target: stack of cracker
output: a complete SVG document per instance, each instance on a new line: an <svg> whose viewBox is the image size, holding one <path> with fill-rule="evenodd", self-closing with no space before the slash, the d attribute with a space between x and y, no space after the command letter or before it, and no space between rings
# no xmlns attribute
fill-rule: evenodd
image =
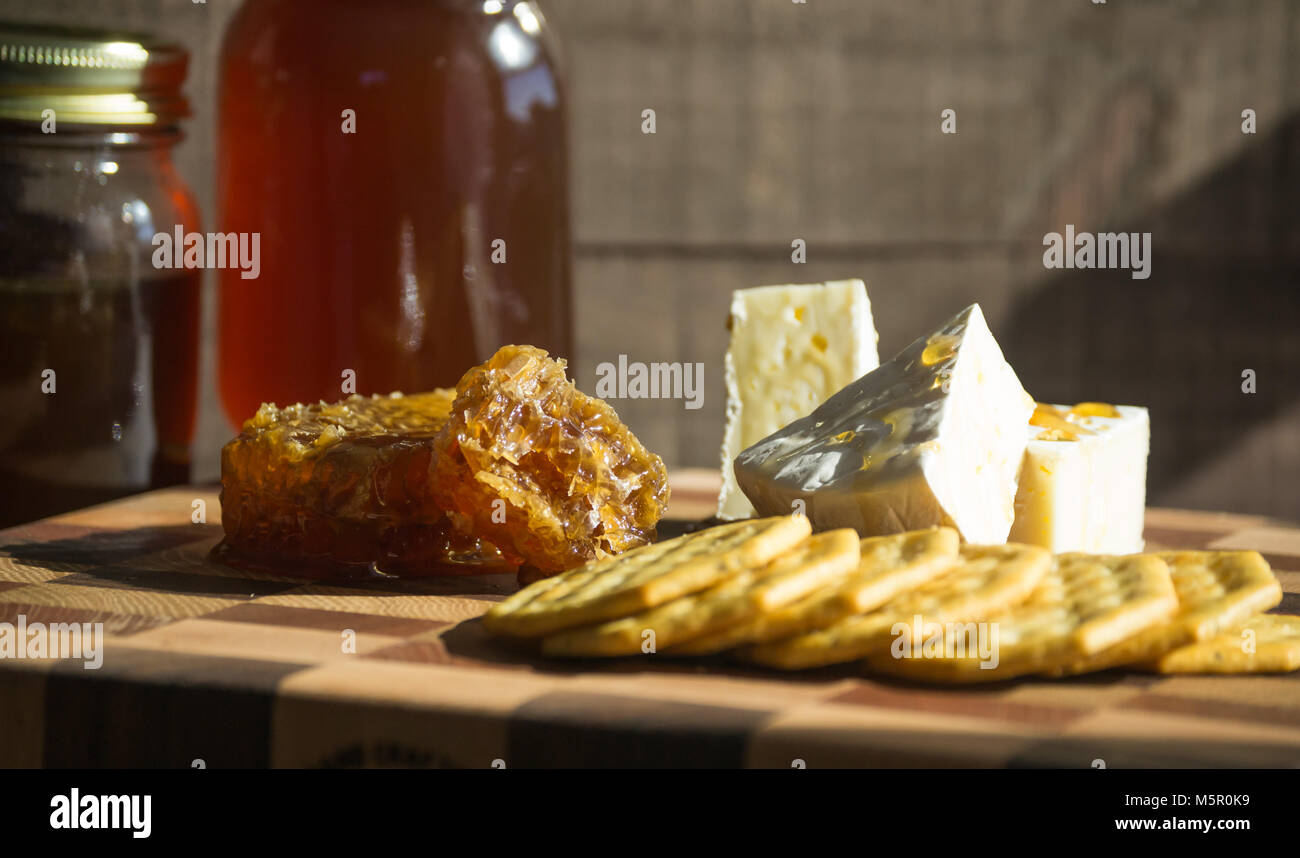
<svg viewBox="0 0 1300 858"><path fill-rule="evenodd" d="M534 583L493 607L483 619L492 634L538 640L542 654L559 657L607 657L655 654L680 658L719 655L788 671L858 661L870 671L929 682L960 683L1005 679L1028 674L1062 676L1120 667L1175 673L1279 672L1300 669L1300 618L1263 613L1281 602L1281 588L1264 558L1250 551L1175 552L1110 556L1075 553L1056 555L1029 545L961 545L956 531L943 527L862 539L850 528L812 534L806 517L788 516L738 521L629 551Z"/></svg>

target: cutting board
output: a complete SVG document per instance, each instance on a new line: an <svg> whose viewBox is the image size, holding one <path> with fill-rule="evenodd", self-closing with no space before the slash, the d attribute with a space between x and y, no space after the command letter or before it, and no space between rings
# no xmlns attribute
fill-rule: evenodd
<svg viewBox="0 0 1300 858"><path fill-rule="evenodd" d="M330 585L238 572L207 559L222 530L216 489L188 487L155 492L0 532L0 623L104 623L103 665L90 671L80 660L0 658L0 766L310 767L755 766L1300 766L1300 675L1164 678L1119 670L1065 681L1023 680L974 689L947 689L865 678L849 667L790 675L716 662L686 664L652 656L609 662L552 663L485 636L477 617L515 587L512 575ZM1151 508L1146 533L1150 547L1257 548L1272 562L1287 594L1278 611L1300 614L1300 528L1260 517ZM669 531L710 514L717 487L716 472L685 471L675 474Z"/></svg>

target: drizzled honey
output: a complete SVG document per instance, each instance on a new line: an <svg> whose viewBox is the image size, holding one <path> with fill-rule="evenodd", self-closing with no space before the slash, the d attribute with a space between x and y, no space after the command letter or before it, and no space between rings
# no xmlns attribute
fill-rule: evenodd
<svg viewBox="0 0 1300 858"><path fill-rule="evenodd" d="M1081 435L1093 435L1097 432L1078 423L1076 419L1093 417L1118 418L1121 414L1112 404L1094 402L1083 402L1075 405L1064 412L1052 406L1037 402L1029 423L1034 426L1041 427L1045 430L1035 436L1036 440L1065 441L1077 441Z"/></svg>

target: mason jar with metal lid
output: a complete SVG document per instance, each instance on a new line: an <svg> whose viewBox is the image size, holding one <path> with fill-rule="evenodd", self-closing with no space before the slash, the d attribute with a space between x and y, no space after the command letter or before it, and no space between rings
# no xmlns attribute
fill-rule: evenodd
<svg viewBox="0 0 1300 858"><path fill-rule="evenodd" d="M181 91L189 56L183 49L138 35L0 25L0 401L6 405L0 433L0 527L187 479L195 414L200 271L196 268L156 267L156 236L196 232L200 226L193 196L174 168L171 154L189 107Z"/></svg>

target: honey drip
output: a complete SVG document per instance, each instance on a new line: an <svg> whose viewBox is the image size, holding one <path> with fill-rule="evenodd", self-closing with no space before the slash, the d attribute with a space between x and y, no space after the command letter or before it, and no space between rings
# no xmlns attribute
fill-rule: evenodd
<svg viewBox="0 0 1300 858"><path fill-rule="evenodd" d="M1095 402L1084 402L1073 406L1064 412L1052 406L1036 402L1035 410L1030 420L1031 425L1042 427L1046 430L1035 435L1035 440L1062 441L1078 441L1080 435L1096 435L1097 431L1085 427L1076 421L1079 418L1099 417L1115 419L1122 415L1113 405Z"/></svg>

